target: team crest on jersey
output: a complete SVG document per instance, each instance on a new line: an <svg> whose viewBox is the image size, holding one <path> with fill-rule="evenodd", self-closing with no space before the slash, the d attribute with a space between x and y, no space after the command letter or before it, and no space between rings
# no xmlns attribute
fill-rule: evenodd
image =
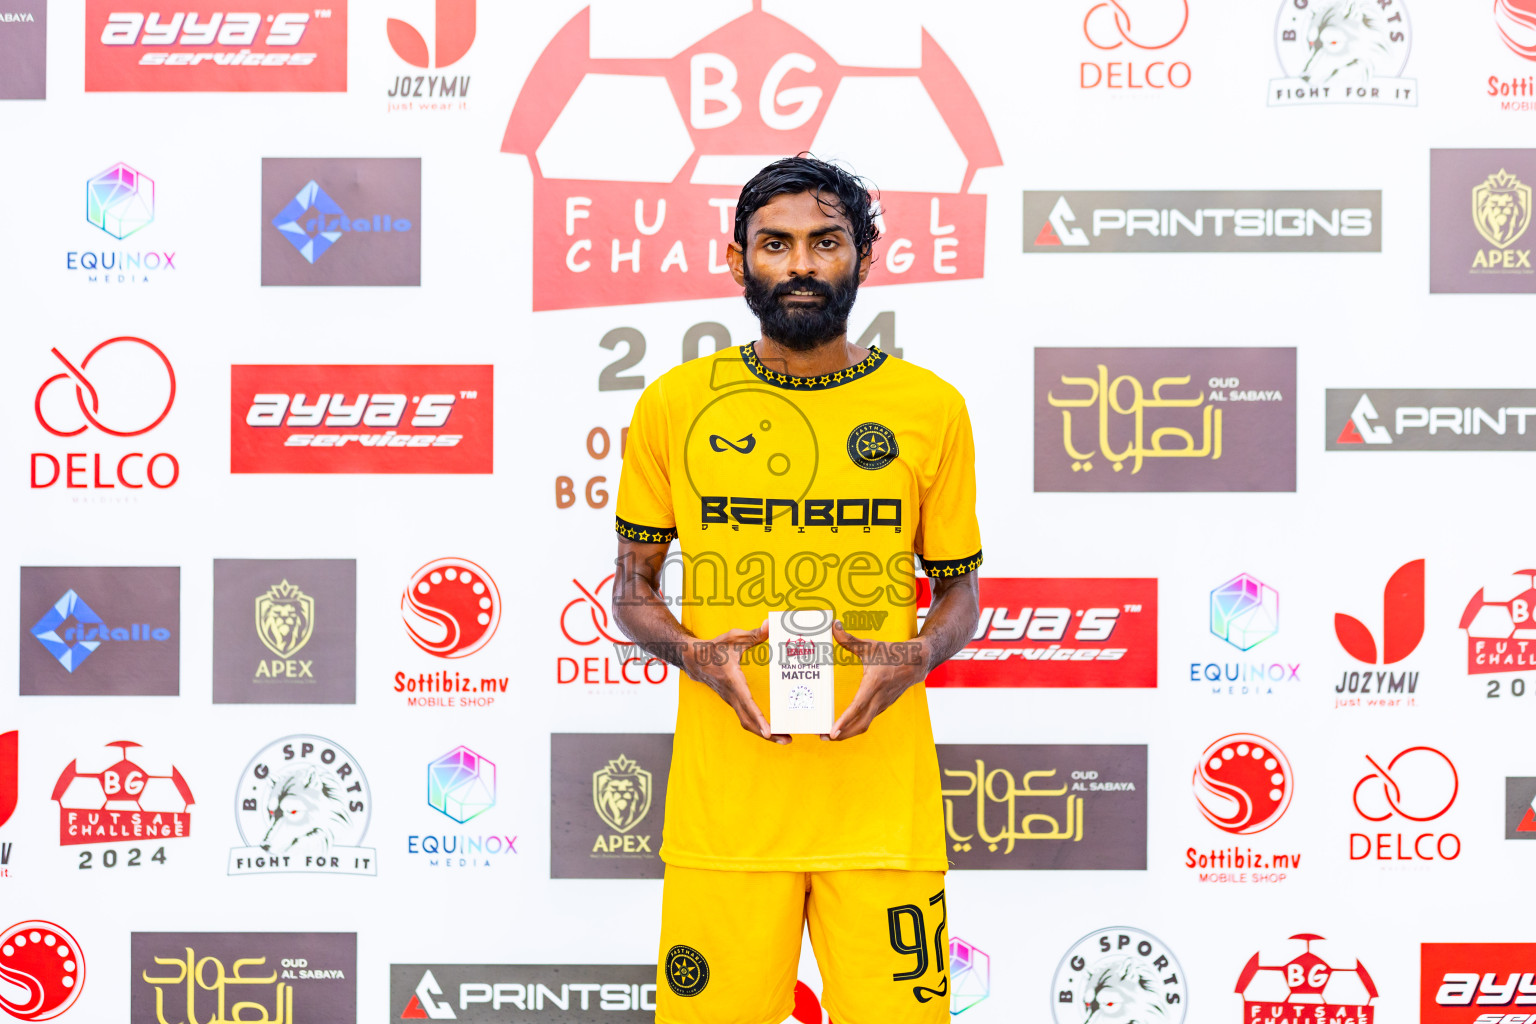
<svg viewBox="0 0 1536 1024"><path fill-rule="evenodd" d="M882 424L872 421L859 424L850 432L847 442L848 455L855 465L865 470L878 470L888 465L899 456L899 448L894 432Z"/></svg>
<svg viewBox="0 0 1536 1024"><path fill-rule="evenodd" d="M672 947L667 953L666 970L668 985L675 994L682 997L691 997L704 990L710 979L709 965L703 955L691 947L679 944Z"/></svg>

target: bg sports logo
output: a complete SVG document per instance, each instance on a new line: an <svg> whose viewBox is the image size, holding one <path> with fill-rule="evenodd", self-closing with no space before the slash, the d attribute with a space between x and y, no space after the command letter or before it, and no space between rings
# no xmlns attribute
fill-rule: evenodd
<svg viewBox="0 0 1536 1024"><path fill-rule="evenodd" d="M363 366L235 365L231 373L231 473L491 473L493 466L493 368L488 365L436 366L409 365Z"/></svg>
<svg viewBox="0 0 1536 1024"><path fill-rule="evenodd" d="M119 0L87 0L85 23L85 91L290 92L343 92L347 84L347 0L332 0L329 8L301 7L286 0L246 0L239 11L207 10L189 12L153 3L124 3Z"/></svg>
<svg viewBox="0 0 1536 1024"><path fill-rule="evenodd" d="M981 579L981 618L970 643L928 677L929 687L1155 687L1157 683L1157 579L1002 579ZM920 626L931 601L928 580L919 578L918 613Z"/></svg>
<svg viewBox="0 0 1536 1024"><path fill-rule="evenodd" d="M686 49L632 32L624 60L593 57L591 8L578 13L549 43L530 73L508 123L501 151L527 155L533 178L533 309L546 310L717 297L736 291L724 265L740 186L773 156L807 151L840 154L880 188L885 236L868 282L872 285L979 278L983 273L986 196L969 192L976 171L1003 162L986 118L960 71L926 31L910 50L917 67L901 58L875 67L846 67L790 22L765 13L757 1L750 12L717 28ZM900 119L905 142L899 162L882 162L866 143L871 110ZM640 58L637 48L661 55Z"/></svg>

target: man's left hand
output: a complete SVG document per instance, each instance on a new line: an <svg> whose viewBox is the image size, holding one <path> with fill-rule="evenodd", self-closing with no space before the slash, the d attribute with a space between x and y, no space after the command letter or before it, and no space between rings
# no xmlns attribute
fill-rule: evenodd
<svg viewBox="0 0 1536 1024"><path fill-rule="evenodd" d="M834 621L832 635L838 644L857 658L863 666L863 675L855 696L823 739L842 740L865 733L875 718L894 703L910 686L923 680L928 670L928 644L922 637L898 643L861 639L847 632L839 621Z"/></svg>

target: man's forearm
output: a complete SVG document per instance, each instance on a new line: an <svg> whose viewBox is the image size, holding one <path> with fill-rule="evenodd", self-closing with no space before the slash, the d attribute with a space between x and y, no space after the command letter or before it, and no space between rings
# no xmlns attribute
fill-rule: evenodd
<svg viewBox="0 0 1536 1024"><path fill-rule="evenodd" d="M680 669L684 668L684 648L697 640L680 625L659 592L656 582L666 551L665 547L650 545L644 546L621 541L613 587L611 608L617 625L637 645L652 655Z"/></svg>
<svg viewBox="0 0 1536 1024"><path fill-rule="evenodd" d="M976 573L972 572L958 577L935 582L930 608L917 638L923 642L927 660L925 674L930 673L970 642L979 620L979 586Z"/></svg>

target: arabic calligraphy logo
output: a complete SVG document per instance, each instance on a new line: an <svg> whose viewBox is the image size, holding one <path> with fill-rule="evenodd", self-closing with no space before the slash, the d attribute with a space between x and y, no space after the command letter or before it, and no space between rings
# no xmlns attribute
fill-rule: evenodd
<svg viewBox="0 0 1536 1024"><path fill-rule="evenodd" d="M1144 930L1128 927L1101 928L1084 936L1067 951L1057 968L1050 991L1056 993L1052 1013L1057 1024L1096 1024L1100 1021L1157 1022L1179 1024L1184 1020L1187 1003L1184 973L1176 957L1163 942Z"/></svg>
<svg viewBox="0 0 1536 1024"><path fill-rule="evenodd" d="M208 1024L222 1024L248 1020L262 1024L292 1024L299 1019L294 1013L294 985L281 980L277 969L262 977L244 974L247 968L260 968L266 964L267 956L242 956L235 960L231 971L216 955L199 957L192 946L183 946L181 955L174 957L154 956L154 962L161 967L174 967L179 973L169 976L151 976L148 969L139 972L142 980L152 986L184 986L188 1022L197 1021L197 1010L216 1012ZM257 985L274 986L275 1015L269 1015L266 1007L251 999L244 999L228 1007L233 1016L225 1017L225 1004L231 993L225 989L229 985L243 986L236 992L249 997L257 994L248 986ZM169 993L157 987L155 993L158 1020L165 1021L164 1008ZM206 966L210 961L215 965L214 982L208 983ZM262 1018L245 1017L247 1009L261 1011ZM283 977L294 977L293 971L285 971ZM200 991L211 991L213 995L199 996Z"/></svg>
<svg viewBox="0 0 1536 1024"><path fill-rule="evenodd" d="M1193 775L1194 792L1202 813L1210 823L1229 833L1244 835L1260 832L1272 826L1285 812L1291 800L1294 786L1291 768L1283 752L1266 738L1252 734L1239 733L1223 737L1206 748L1200 758Z"/></svg>
<svg viewBox="0 0 1536 1024"><path fill-rule="evenodd" d="M1115 472L1120 472L1126 459L1133 459L1132 476L1141 471L1143 459L1164 457L1221 459L1222 410L1206 403L1205 391L1192 398L1163 397L1164 386L1188 386L1192 379L1189 375L1157 378L1154 382L1151 399L1146 398L1140 381L1132 375L1122 375L1110 381L1107 364L1097 364L1098 378L1061 375L1061 385L1087 387L1090 393L1084 398L1056 398L1053 392L1046 392L1049 404L1062 410L1063 442L1074 472L1090 472L1093 468L1094 451L1080 452L1075 446L1072 428L1071 410L1098 407L1099 451L1110 461ZM1162 427L1152 431L1150 447L1143 444L1143 411L1150 408L1196 408L1202 406L1203 441L1198 448L1190 431L1175 427ZM1134 417L1135 436L1123 451L1114 452L1108 412ZM1122 385L1130 385L1131 401L1122 404ZM1178 439L1180 446L1165 447L1165 439Z"/></svg>
<svg viewBox="0 0 1536 1024"><path fill-rule="evenodd" d="M1536 61L1536 5L1530 0L1494 0L1494 18L1497 31L1510 50L1526 59Z"/></svg>
<svg viewBox="0 0 1536 1024"><path fill-rule="evenodd" d="M582 595L570 601L561 611L560 628L566 639L573 644L585 646L605 640L615 644L623 644L627 641L609 632L609 620L608 601L601 596L611 586L615 575L611 573L590 590L573 578L573 583ZM568 616L579 606L586 607L590 621L592 634L589 639L578 639L573 634ZM577 631L585 633L581 628L579 614L576 623Z"/></svg>
<svg viewBox="0 0 1536 1024"><path fill-rule="evenodd" d="M626 833L644 820L650 808L652 797L652 774L621 753L617 758L611 760L602 768L593 773L593 803L599 818L618 833Z"/></svg>
<svg viewBox="0 0 1536 1024"><path fill-rule="evenodd" d="M402 596L401 610L409 636L422 650L442 658L463 658L478 652L490 641L500 623L501 599L495 582L482 567L464 558L450 557L429 562L415 572Z"/></svg>
<svg viewBox="0 0 1536 1024"><path fill-rule="evenodd" d="M1374 770L1360 779L1353 789L1354 808L1365 819L1377 822L1388 820L1394 813L1411 821L1422 822L1434 820L1445 814L1453 804L1459 791L1459 777L1452 761L1437 749L1426 746L1414 746L1401 751L1384 768L1368 754L1366 759Z"/></svg>
<svg viewBox="0 0 1536 1024"><path fill-rule="evenodd" d="M50 350L67 371L47 378L36 393L34 410L39 423L50 433L60 437L75 437L91 427L116 437L129 437L141 435L158 426L169 413L176 395L176 379L171 363L162 351L144 339L128 336L117 336L102 342L88 352L77 369L56 347ZM116 382L111 405L121 415L152 416L145 426L110 427L97 418L101 411L101 394L85 372L99 353L121 344L141 345L155 356L163 367L167 383L163 407L154 415L161 388L148 385L158 374L122 360L133 349L119 349L112 352L110 378ZM75 382L75 400L83 421L79 426L66 430L53 426L44 410L46 392L55 384L71 379ZM63 402L48 402L52 412L57 415Z"/></svg>
<svg viewBox="0 0 1536 1024"><path fill-rule="evenodd" d="M1356 618L1343 613L1335 613L1335 630L1337 638L1348 654L1366 664L1393 664L1411 655L1423 637L1424 624L1425 560L1419 559L1403 564L1390 578L1383 593L1383 644L1379 662L1376 642L1370 630Z"/></svg>
<svg viewBox="0 0 1536 1024"><path fill-rule="evenodd" d="M79 945L69 932L53 922L33 920L18 923L0 933L0 982L6 983L0 990L0 1008L17 1019L30 1022L51 1020L66 1012L78 999L85 982L85 963ZM18 998L17 989L24 990L24 997Z"/></svg>
<svg viewBox="0 0 1536 1024"><path fill-rule="evenodd" d="M280 658L288 658L303 648L311 638L314 627L314 600L285 579L255 599L255 619L257 634L264 645Z"/></svg>
<svg viewBox="0 0 1536 1024"><path fill-rule="evenodd" d="M1338 436L1336 443L1343 444L1391 444L1392 440L1389 430L1383 426L1370 422L1380 418L1368 394L1362 393L1345 425Z"/></svg>
<svg viewBox="0 0 1536 1024"><path fill-rule="evenodd" d="M1212 591L1210 597L1210 632L1240 650L1248 650L1278 633L1278 592L1249 574L1240 574Z"/></svg>
<svg viewBox="0 0 1536 1024"><path fill-rule="evenodd" d="M87 218L90 223L115 238L122 240L151 223L155 213L155 184L153 180L124 163L120 162L90 178L87 183Z"/></svg>
<svg viewBox="0 0 1536 1024"><path fill-rule="evenodd" d="M1126 43L1143 50L1163 49L1179 39L1187 26L1189 17L1188 0L1111 0L1095 4L1085 16L1083 28L1087 40L1098 49L1113 50ZM1132 10L1138 15L1133 23Z"/></svg>
<svg viewBox="0 0 1536 1024"><path fill-rule="evenodd" d="M1519 180L1516 176L1502 169L1472 189L1472 212L1474 227L1489 243L1501 249L1507 248L1519 239L1530 225L1532 214L1532 188Z"/></svg>
<svg viewBox="0 0 1536 1024"><path fill-rule="evenodd" d="M1056 776L1056 769L1028 771L1021 774L1022 788L1016 788L1011 773L1003 767L987 772L984 760L976 760L974 771L944 769L942 774L947 777L968 779L970 785L958 790L943 789L947 829L956 852L972 851L971 840L979 837L990 852L997 852L1000 844L1006 841L1003 854L1012 854L1017 840L1046 839L1069 839L1077 843L1083 839L1082 796L1069 795L1066 783L1057 789L1033 790L1033 779ZM1066 824L1062 826L1055 817L1042 813L1031 813L1020 817L1014 801L1020 797L1054 797L1067 795ZM974 796L976 801L974 834L960 834L955 825L955 801L949 798ZM991 833L986 823L986 806L988 801L1006 804L1004 831ZM1048 823L1050 831L1039 831L1034 828L1036 822Z"/></svg>
<svg viewBox="0 0 1536 1024"><path fill-rule="evenodd" d="M436 67L440 68L452 65L465 55L473 43L476 32L476 0L436 0L434 31L437 49ZM403 20L388 18L386 24L387 34L392 48L399 57L415 67L426 68L433 66L427 45L419 31Z"/></svg>

